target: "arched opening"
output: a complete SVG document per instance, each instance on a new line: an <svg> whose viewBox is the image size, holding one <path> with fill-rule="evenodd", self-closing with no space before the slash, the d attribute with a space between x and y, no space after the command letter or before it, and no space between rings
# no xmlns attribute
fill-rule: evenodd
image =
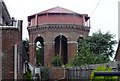
<svg viewBox="0 0 120 81"><path fill-rule="evenodd" d="M58 54L60 57L61 55L62 61L63 64L67 64L68 62L68 51L67 38L62 35L60 35L56 37L55 40L55 56Z"/></svg>
<svg viewBox="0 0 120 81"><path fill-rule="evenodd" d="M77 41L77 52L80 52L80 43L82 42L83 38L84 37L79 37Z"/></svg>
<svg viewBox="0 0 120 81"><path fill-rule="evenodd" d="M42 37L37 37L35 40L35 50L36 62L36 66L43 66L44 64L44 41Z"/></svg>

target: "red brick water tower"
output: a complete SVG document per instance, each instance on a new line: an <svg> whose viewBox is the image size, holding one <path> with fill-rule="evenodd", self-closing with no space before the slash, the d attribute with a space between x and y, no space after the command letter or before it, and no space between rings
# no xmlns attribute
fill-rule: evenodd
<svg viewBox="0 0 120 81"><path fill-rule="evenodd" d="M41 43L42 65L51 65L52 60L54 56L58 54L61 56L64 65L65 64L69 63L73 60L75 53L76 55L77 49L77 41L79 37L83 37L87 36L90 30L90 24L89 22L90 20L87 14L80 14L70 10L63 8L59 7L55 7L29 16L28 17L28 22L29 24L27 30L28 28L29 36L29 41L30 39L29 46L30 52L29 59L30 57L30 62L32 65L36 65L36 44L38 40Z"/></svg>

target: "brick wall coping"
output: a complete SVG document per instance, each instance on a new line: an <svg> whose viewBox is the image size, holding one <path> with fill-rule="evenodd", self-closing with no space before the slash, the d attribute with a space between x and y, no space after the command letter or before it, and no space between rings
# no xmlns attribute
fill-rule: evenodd
<svg viewBox="0 0 120 81"><path fill-rule="evenodd" d="M19 29L17 27L13 26L0 26L0 29Z"/></svg>

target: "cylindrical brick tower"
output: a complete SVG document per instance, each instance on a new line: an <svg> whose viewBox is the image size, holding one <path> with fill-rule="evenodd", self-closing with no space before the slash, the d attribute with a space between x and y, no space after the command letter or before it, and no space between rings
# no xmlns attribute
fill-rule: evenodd
<svg viewBox="0 0 120 81"><path fill-rule="evenodd" d="M41 54L42 60L41 60L42 65L50 65L51 67L51 63L54 56L58 54L59 55L61 56L63 63L64 64L70 63L73 59L75 54L76 54L77 50L77 41L79 37L83 37L87 36L90 30L90 24L89 22L90 20L87 14L80 14L64 8L59 7L55 7L48 10L43 11L39 13L29 16L28 17L28 22L29 24L27 30L28 28L29 36L29 41L30 39L29 47L30 53L29 57L30 61L31 64L36 65L36 44L38 40L41 44Z"/></svg>

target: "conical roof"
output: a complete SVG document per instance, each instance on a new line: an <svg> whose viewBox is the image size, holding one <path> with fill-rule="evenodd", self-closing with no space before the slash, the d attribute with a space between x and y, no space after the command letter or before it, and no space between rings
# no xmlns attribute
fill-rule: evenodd
<svg viewBox="0 0 120 81"><path fill-rule="evenodd" d="M76 12L69 10L58 6L53 8L40 12L41 13L76 13Z"/></svg>
<svg viewBox="0 0 120 81"><path fill-rule="evenodd" d="M70 10L57 6L58 7L51 8L47 10L41 12L31 15L32 16L37 15L35 14L39 14L52 13L69 13L70 14L75 13L80 15L80 14Z"/></svg>
<svg viewBox="0 0 120 81"><path fill-rule="evenodd" d="M75 12L71 10L70 10L57 6L58 7L54 7L47 10L42 11L38 13L28 16L28 20L29 22L31 18L34 17L36 16L34 15L41 15L49 13L50 14L57 14L61 13L66 14L71 14L84 15L88 15L86 14L80 14Z"/></svg>

